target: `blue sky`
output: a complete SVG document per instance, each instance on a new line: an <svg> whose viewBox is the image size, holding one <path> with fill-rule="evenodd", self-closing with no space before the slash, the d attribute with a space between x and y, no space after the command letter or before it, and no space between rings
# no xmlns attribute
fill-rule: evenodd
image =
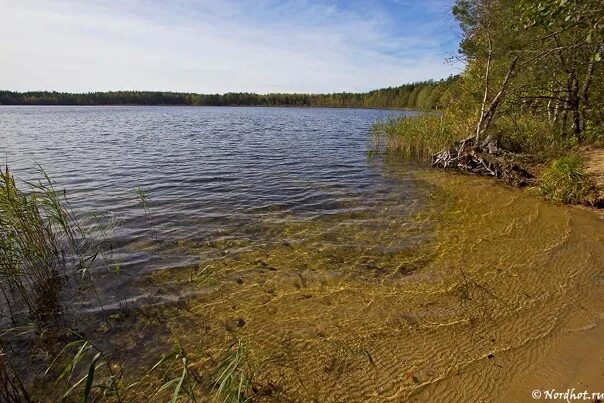
<svg viewBox="0 0 604 403"><path fill-rule="evenodd" d="M143 90L165 90L216 93L235 91L266 92L310 92L363 91L431 78L438 79L459 72L463 66L444 62L446 58L457 54L458 32L450 11L452 0L391 0L361 1L259 0L253 1L231 0L0 0L0 68L0 89L25 90L91 91L124 89Z"/></svg>

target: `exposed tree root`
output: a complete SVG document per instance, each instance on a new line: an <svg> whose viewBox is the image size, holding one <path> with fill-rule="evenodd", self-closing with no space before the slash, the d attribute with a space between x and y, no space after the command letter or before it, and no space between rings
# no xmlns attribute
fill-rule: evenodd
<svg viewBox="0 0 604 403"><path fill-rule="evenodd" d="M481 145L474 145L474 137L470 137L456 143L452 148L444 150L432 156L432 166L447 169L454 169L468 173L486 176L491 176L503 179L507 183L514 186L521 187L528 185L532 182L533 176L527 169L517 162L525 158L521 155L508 152L497 147L497 141L493 139L487 138Z"/></svg>

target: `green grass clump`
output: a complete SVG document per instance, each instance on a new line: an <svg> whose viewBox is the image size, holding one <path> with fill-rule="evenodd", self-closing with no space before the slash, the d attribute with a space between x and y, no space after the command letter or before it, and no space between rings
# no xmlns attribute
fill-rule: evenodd
<svg viewBox="0 0 604 403"><path fill-rule="evenodd" d="M542 177L539 187L539 193L547 199L557 202L569 204L593 204L593 200L595 193L595 185L588 176L584 173L583 161L579 156L573 155L569 155L553 160L547 168Z"/></svg>
<svg viewBox="0 0 604 403"><path fill-rule="evenodd" d="M93 221L85 225L76 218L67 200L65 192L55 191L54 184L43 169L39 167L40 180L33 182L24 182L19 187L9 168L5 167L0 174L0 297L4 298L13 322L18 322L23 319L22 311L27 311L32 319L45 321L60 312L62 286L67 280L88 277L92 280L91 269L100 252L100 246L116 224L113 220L106 224L101 222L100 217L92 217Z"/></svg>
<svg viewBox="0 0 604 403"><path fill-rule="evenodd" d="M384 121L380 121L375 124L372 131L373 139L372 151L400 155L407 158L417 158L421 160L430 160L432 155L450 146L453 142L455 137L447 124L443 116L439 114L425 114L425 115L409 117L403 116L394 118Z"/></svg>
<svg viewBox="0 0 604 403"><path fill-rule="evenodd" d="M42 168L38 169L41 179L33 182L24 182L18 185L9 168L5 167L0 173L0 298L4 298L13 322L20 322L26 315L37 321L47 321L61 312L61 290L65 282L73 279L78 283L86 277L92 282L92 267L100 253L102 244L117 223L114 219L105 223L99 216L91 216L87 222L78 221L67 200L65 192L55 190L54 183Z"/></svg>

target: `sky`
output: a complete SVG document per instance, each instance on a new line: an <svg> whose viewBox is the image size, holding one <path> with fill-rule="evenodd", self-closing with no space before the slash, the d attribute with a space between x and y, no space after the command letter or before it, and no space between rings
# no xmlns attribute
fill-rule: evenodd
<svg viewBox="0 0 604 403"><path fill-rule="evenodd" d="M250 92L262 93L279 92L319 93L349 91L364 91L428 79L440 79L460 72L463 66L445 60L457 54L459 36L456 24L450 13L452 0L172 0L0 0L0 89L17 91L46 90L77 92L120 90L154 90L205 93Z"/></svg>

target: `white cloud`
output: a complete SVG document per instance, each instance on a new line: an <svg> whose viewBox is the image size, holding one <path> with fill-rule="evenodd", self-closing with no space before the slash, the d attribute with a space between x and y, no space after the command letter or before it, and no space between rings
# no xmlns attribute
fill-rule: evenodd
<svg viewBox="0 0 604 403"><path fill-rule="evenodd" d="M257 2L255 10L246 9L241 3L181 0L168 6L140 0L92 2L69 2L33 0L12 1L0 0L0 35L6 39L0 42L0 89L82 91L127 89L187 91L209 93L234 91L273 92L321 92L365 90L419 80L444 77L459 70L454 66L446 65L437 40L409 32L404 41L396 41L380 28L380 20L353 12L342 12L333 5L309 4L306 8L299 3L285 2L276 10L267 2ZM263 10L269 10L276 19L262 19ZM292 18L277 18L288 15Z"/></svg>

